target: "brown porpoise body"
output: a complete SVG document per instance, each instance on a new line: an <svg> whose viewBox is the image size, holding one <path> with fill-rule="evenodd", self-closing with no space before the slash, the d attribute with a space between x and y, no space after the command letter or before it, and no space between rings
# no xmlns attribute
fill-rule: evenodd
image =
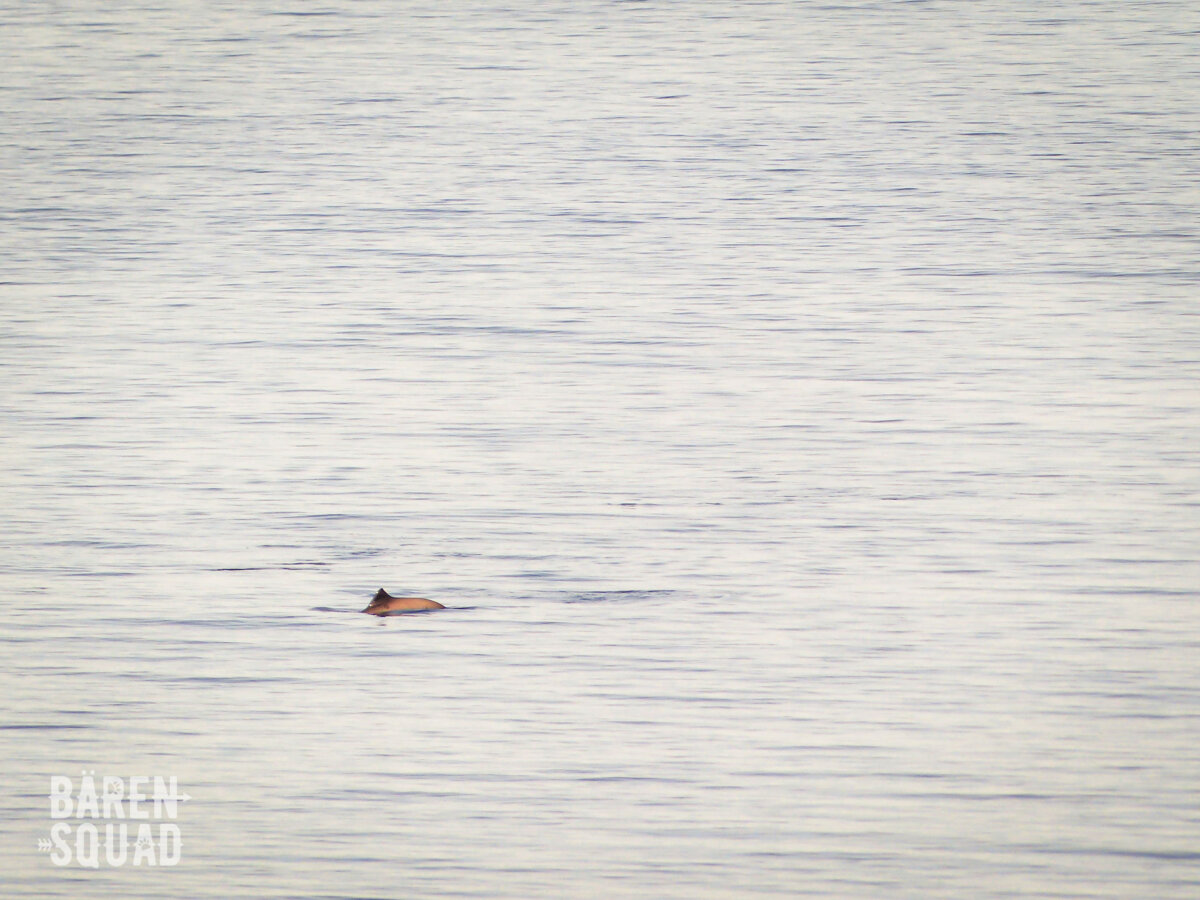
<svg viewBox="0 0 1200 900"><path fill-rule="evenodd" d="M394 597L388 594L384 589L380 588L374 596L370 604L360 612L376 615L382 615L389 612L441 609L445 608L442 604L428 599L415 597Z"/></svg>

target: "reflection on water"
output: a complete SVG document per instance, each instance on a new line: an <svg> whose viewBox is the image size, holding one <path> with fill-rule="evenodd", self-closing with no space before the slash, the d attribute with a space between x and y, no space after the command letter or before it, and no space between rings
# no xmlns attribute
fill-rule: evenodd
<svg viewBox="0 0 1200 900"><path fill-rule="evenodd" d="M5 666L0 748L9 778L0 823L7 895L193 897L1193 897L1197 894L1200 522L1200 338L1196 330L1196 14L1184 4L989 3L584 5L511 9L362 3L299 11L215 4L199 18L168 4L7 10L0 381L5 412L0 651ZM37 843L51 834L50 777L176 776L182 857L174 867L56 866ZM358 613L378 587L445 603L435 614L376 617Z"/></svg>

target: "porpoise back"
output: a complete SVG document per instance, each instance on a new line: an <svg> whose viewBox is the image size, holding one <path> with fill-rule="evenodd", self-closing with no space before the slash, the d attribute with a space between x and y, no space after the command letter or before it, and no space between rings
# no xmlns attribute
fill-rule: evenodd
<svg viewBox="0 0 1200 900"><path fill-rule="evenodd" d="M425 598L413 597L394 597L389 594L381 587L374 596L370 604L360 612L375 615L381 615L391 612L418 611L422 610L445 609L442 604Z"/></svg>

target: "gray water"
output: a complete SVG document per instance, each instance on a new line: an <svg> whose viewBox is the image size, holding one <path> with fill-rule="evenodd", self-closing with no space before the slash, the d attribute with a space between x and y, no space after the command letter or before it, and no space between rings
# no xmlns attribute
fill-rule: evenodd
<svg viewBox="0 0 1200 900"><path fill-rule="evenodd" d="M196 898L1193 898L1200 894L1200 9L1193 2L389 3L80 3L6 3L0 16L0 382L3 422L0 588L0 862L5 896ZM183 855L176 866L58 866L38 843L51 832L50 778L176 776ZM379 619L356 614L378 587L439 599L447 611Z"/></svg>

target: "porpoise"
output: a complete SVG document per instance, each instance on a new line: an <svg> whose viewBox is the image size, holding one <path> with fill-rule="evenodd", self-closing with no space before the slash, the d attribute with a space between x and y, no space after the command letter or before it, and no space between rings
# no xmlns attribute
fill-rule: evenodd
<svg viewBox="0 0 1200 900"><path fill-rule="evenodd" d="M392 597L381 587L374 596L370 604L360 612L375 615L383 615L390 612L397 612L442 609L446 608L441 604L428 599L416 597Z"/></svg>

